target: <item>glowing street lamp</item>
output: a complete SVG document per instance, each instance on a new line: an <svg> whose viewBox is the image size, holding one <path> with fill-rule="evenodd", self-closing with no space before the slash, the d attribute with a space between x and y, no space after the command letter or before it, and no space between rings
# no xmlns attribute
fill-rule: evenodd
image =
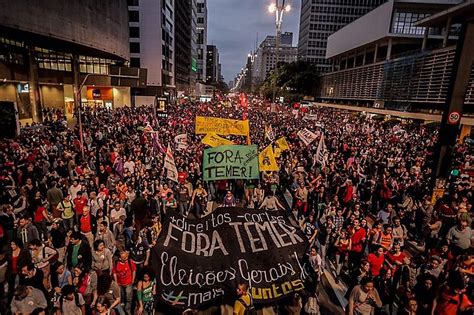
<svg viewBox="0 0 474 315"><path fill-rule="evenodd" d="M285 0L283 0L280 4L280 0L276 0L268 6L268 11L271 13L275 13L276 39L275 37L276 60L275 66L274 70L276 70L278 66L279 58L279 50L281 33L281 29L283 14L285 12L289 12L291 9L290 3L285 5ZM273 89L273 96L272 101L275 102L276 94L276 82L274 82Z"/></svg>
<svg viewBox="0 0 474 315"><path fill-rule="evenodd" d="M268 8L268 10L270 13L274 13L276 10L276 5L275 3L271 3Z"/></svg>

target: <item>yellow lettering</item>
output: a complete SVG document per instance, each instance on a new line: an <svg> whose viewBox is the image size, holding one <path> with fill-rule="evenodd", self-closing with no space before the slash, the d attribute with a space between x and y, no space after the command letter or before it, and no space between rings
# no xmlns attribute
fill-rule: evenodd
<svg viewBox="0 0 474 315"><path fill-rule="evenodd" d="M263 299L271 299L272 297L272 292L270 288L263 288L262 291Z"/></svg>
<svg viewBox="0 0 474 315"><path fill-rule="evenodd" d="M252 297L257 300L262 299L262 292L260 291L263 291L259 288L252 287ZM257 292L258 289L258 294Z"/></svg>
<svg viewBox="0 0 474 315"><path fill-rule="evenodd" d="M277 285L273 284L272 286L274 299L275 298L276 298L282 295L282 294L278 292L279 288Z"/></svg>
<svg viewBox="0 0 474 315"><path fill-rule="evenodd" d="M296 291L302 290L304 289L304 285L302 281L303 280L298 279L297 280L293 280L291 283L293 287L293 290Z"/></svg>
<svg viewBox="0 0 474 315"><path fill-rule="evenodd" d="M282 284L282 291L284 295L285 295L293 291L292 288L291 282L288 281Z"/></svg>

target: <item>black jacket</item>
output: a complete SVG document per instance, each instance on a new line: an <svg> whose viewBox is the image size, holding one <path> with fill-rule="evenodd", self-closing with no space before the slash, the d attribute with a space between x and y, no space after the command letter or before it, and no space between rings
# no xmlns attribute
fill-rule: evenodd
<svg viewBox="0 0 474 315"><path fill-rule="evenodd" d="M78 264L82 264L85 268L87 270L91 269L92 263L92 252L89 244L86 240L82 240L80 246L78 253L78 258L77 260ZM71 243L69 243L66 254L66 265L69 270L73 269L72 261L73 247L75 246Z"/></svg>
<svg viewBox="0 0 474 315"><path fill-rule="evenodd" d="M25 266L31 262L32 260L31 254L29 250L24 248L21 250L17 260L17 272L21 274L21 268ZM7 253L7 258L9 262L8 266L9 270L8 271L10 276L12 273L11 269L12 267L12 263L11 265L13 255L11 250L10 249Z"/></svg>

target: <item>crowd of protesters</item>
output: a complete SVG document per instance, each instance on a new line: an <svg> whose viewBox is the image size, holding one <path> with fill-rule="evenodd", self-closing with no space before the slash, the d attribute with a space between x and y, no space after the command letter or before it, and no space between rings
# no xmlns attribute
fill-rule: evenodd
<svg viewBox="0 0 474 315"><path fill-rule="evenodd" d="M437 132L432 126L411 122L406 123L324 108L312 110L311 120L297 109L279 108L275 113L253 104L248 109L229 107L209 103L188 102L168 108L167 117L155 118L150 107L86 110L83 114L84 134L82 147L77 129L70 129L57 122L23 129L20 136L12 140L0 139L0 237L0 298L13 314L41 314L45 312L60 314L153 314L155 307L156 280L150 264L150 249L155 243L167 212L176 210L184 216L200 217L209 213L218 205L283 210L296 217L311 246L308 257L317 281L326 272L332 273L337 284L346 283L349 314L449 314L472 311L474 272L472 218L473 149L463 142L457 145L451 174L437 198L433 198L431 166ZM262 172L260 180L223 180L216 182L203 182L201 170L202 150L201 135L194 135L195 115L241 119L244 114L250 119L250 140L262 149L271 143L265 135L265 126L272 126L275 138L286 137L290 147L278 156L279 172ZM296 133L305 128L324 136L327 151L323 163L317 158L318 139L305 146ZM178 183L168 180L163 165L167 144L172 146L178 173ZM287 314L311 313L314 296L300 305L297 297L280 313ZM187 133L187 148L174 149L174 136ZM246 144L245 137L229 136L236 143Z"/></svg>

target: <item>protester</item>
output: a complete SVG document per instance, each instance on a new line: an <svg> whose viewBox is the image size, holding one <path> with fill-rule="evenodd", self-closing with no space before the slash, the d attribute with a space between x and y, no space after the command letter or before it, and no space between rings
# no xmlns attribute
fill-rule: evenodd
<svg viewBox="0 0 474 315"><path fill-rule="evenodd" d="M248 292L247 284L243 283L240 283L237 288L237 292L238 298L234 303L233 312L234 315L245 315L247 309L253 307L253 301L251 296Z"/></svg>
<svg viewBox="0 0 474 315"><path fill-rule="evenodd" d="M35 310L39 308L45 309L47 306L47 301L45 297L41 291L33 287L21 285L15 288L14 297L11 303L11 312L14 314L31 314Z"/></svg>
<svg viewBox="0 0 474 315"><path fill-rule="evenodd" d="M369 315L373 313L375 307L382 307L383 304L380 298L378 291L374 287L374 282L372 278L368 277L362 279L361 284L354 287L351 292L348 303L348 315Z"/></svg>
<svg viewBox="0 0 474 315"><path fill-rule="evenodd" d="M467 282L466 299L472 300L472 263L463 255L472 255L472 165L473 147L463 142L456 144L451 175L442 186L441 196L433 197L431 165L438 133L429 126L415 122L381 121L369 114L357 114L325 108L313 109L316 120L304 120L295 116L290 108L278 107L278 112L270 112L252 103L246 114L250 121L251 141L261 151L271 143L265 135L265 126L271 126L276 140L283 136L289 147L278 151L274 145L275 157L279 171L261 172L259 179L203 181L202 167L203 135L195 135L194 120L197 115L241 119L243 112L242 108L222 107L217 110L218 101L209 102L187 101L182 104L168 106L167 118L155 118L149 106L117 109L84 108L82 118L85 143L83 158L78 128L67 128L58 133L55 123L45 124L42 129L24 128L15 140L0 139L0 209L0 233L7 248L10 300L19 284L40 288L46 297L70 284L69 277L86 302L85 310L105 314L111 310L133 313L132 305L139 305L139 296L132 291L145 276L140 270L147 270L149 250L155 243L167 214L179 213L192 219L206 215L218 205L257 208L274 211L287 209L286 215L298 218L321 260L316 266L333 274L338 284L346 284L350 294L359 285L357 297L368 295L360 285L363 278L378 271L383 275L376 280L378 286L385 288L389 266L397 289L394 300L404 300L401 309L414 313L413 299L400 292L414 292L418 310L429 310L431 302L422 298L419 283L428 276L443 282L453 271L461 271ZM50 256L51 287L44 288L43 255L39 248L50 248L59 254ZM163 167L168 143L174 156L178 178L174 182ZM187 134L187 148L178 151L173 138L179 134ZM297 133L305 128L314 132L316 138L307 145ZM246 144L245 136L225 136L236 144ZM362 305L362 313L379 304ZM384 247L384 254L375 255L375 247ZM325 151L318 154L319 142L324 143ZM404 132L395 132L395 127L403 128ZM38 311L47 307L37 305ZM383 256L382 266L378 261Z"/></svg>

